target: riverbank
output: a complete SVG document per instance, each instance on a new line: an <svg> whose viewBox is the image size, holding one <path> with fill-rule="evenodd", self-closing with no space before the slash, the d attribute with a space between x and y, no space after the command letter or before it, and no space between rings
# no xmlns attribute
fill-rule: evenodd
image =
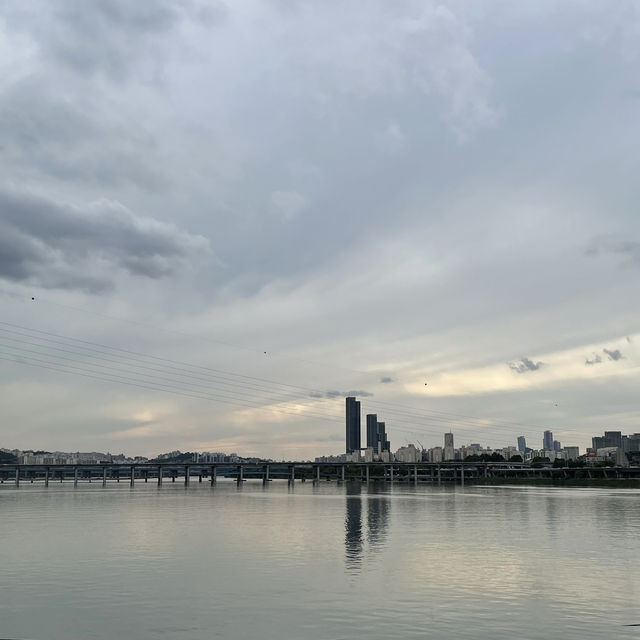
<svg viewBox="0 0 640 640"><path fill-rule="evenodd" d="M481 478L469 482L468 484L497 486L502 485L545 486L574 487L591 487L614 488L635 488L640 489L640 479L592 478L565 478L561 477L547 478L512 478L497 477L493 478Z"/></svg>

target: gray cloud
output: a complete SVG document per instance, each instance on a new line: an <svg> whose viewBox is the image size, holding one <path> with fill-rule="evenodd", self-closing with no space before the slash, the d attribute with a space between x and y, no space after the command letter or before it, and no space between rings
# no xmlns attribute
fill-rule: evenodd
<svg viewBox="0 0 640 640"><path fill-rule="evenodd" d="M620 255L628 258L632 264L640 265L640 242L638 241L624 239L614 235L603 235L594 238L586 250L586 254L590 256L596 257L603 253L608 254Z"/></svg>
<svg viewBox="0 0 640 640"><path fill-rule="evenodd" d="M180 230L175 225L136 215L118 202L104 200L78 206L59 203L33 194L0 191L0 278L49 288L81 289L96 291L111 287L116 269L130 274L155 279L173 275L202 256L211 254L210 244L206 238Z"/></svg>
<svg viewBox="0 0 640 640"><path fill-rule="evenodd" d="M198 21L208 26L223 20L226 13L225 5L219 2L206 4L193 1L156 0L152 3L132 3L125 0L105 0L95 3L78 3L71 0L64 0L58 3L46 30L42 35L42 45L49 57L73 71L85 75L101 73L110 79L121 82L130 76L138 63L145 63L148 68L141 70L152 77L159 75L163 58L161 39L176 29L179 23L184 20Z"/></svg>
<svg viewBox="0 0 640 640"><path fill-rule="evenodd" d="M311 392L308 396L315 398L323 398L334 399L340 397L354 396L369 397L373 396L375 394L362 390L352 390L346 391L331 390L324 392Z"/></svg>
<svg viewBox="0 0 640 640"><path fill-rule="evenodd" d="M590 366L601 363L603 359L599 355L594 353L592 359L587 358L585 361L585 365Z"/></svg>
<svg viewBox="0 0 640 640"><path fill-rule="evenodd" d="M393 379L390 377L385 376L380 378L380 382L383 383L389 383L393 382Z"/></svg>
<svg viewBox="0 0 640 640"><path fill-rule="evenodd" d="M608 357L610 360L617 361L624 358L620 350L617 349L613 350L609 350L605 348L604 347L603 351Z"/></svg>
<svg viewBox="0 0 640 640"><path fill-rule="evenodd" d="M508 363L509 368L518 373L525 373L531 371L535 371L541 368L545 363L540 361L536 363L528 358L524 357L521 360Z"/></svg>

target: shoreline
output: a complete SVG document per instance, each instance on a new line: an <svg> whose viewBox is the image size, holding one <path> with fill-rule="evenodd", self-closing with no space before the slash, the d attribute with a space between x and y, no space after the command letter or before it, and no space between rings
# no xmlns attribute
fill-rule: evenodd
<svg viewBox="0 0 640 640"><path fill-rule="evenodd" d="M640 478L622 478L618 479L614 478L483 478L476 480L469 480L468 485L488 485L492 486L505 485L538 486L581 487L631 488L636 488L640 489Z"/></svg>

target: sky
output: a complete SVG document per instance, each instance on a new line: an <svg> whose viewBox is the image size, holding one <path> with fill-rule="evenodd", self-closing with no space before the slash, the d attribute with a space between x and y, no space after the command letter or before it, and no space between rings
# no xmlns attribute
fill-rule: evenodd
<svg viewBox="0 0 640 640"><path fill-rule="evenodd" d="M564 444L585 447L604 430L640 431L640 295L640 217L637 212L640 87L640 6L635 0L536 2L246 0L79 1L6 0L0 14L0 447L151 455L175 449L221 451L299 460L344 452L344 396L356 394L366 412L385 420L393 449L405 444L442 445L444 431L454 431L455 442L507 447L524 434L530 447L541 447L545 428Z"/></svg>

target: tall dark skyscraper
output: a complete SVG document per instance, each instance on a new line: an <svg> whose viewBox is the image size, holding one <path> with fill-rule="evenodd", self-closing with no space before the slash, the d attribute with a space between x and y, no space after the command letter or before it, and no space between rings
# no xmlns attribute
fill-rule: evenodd
<svg viewBox="0 0 640 640"><path fill-rule="evenodd" d="M524 453L526 450L526 441L525 436L518 436L517 440L518 450L519 452Z"/></svg>
<svg viewBox="0 0 640 640"><path fill-rule="evenodd" d="M386 428L385 422L377 422L377 435L379 446L379 450L377 446L376 448L379 452L386 451L390 451L390 443L387 439Z"/></svg>
<svg viewBox="0 0 640 640"><path fill-rule="evenodd" d="M378 443L377 414L367 414L366 419L366 429L367 447L371 447L377 452Z"/></svg>
<svg viewBox="0 0 640 640"><path fill-rule="evenodd" d="M547 430L548 431L544 431L543 438L543 449L551 451L554 450L553 443L553 434L551 431Z"/></svg>
<svg viewBox="0 0 640 640"><path fill-rule="evenodd" d="M346 397L346 453L350 454L355 451L359 451L361 447L361 429L360 402L354 397Z"/></svg>

